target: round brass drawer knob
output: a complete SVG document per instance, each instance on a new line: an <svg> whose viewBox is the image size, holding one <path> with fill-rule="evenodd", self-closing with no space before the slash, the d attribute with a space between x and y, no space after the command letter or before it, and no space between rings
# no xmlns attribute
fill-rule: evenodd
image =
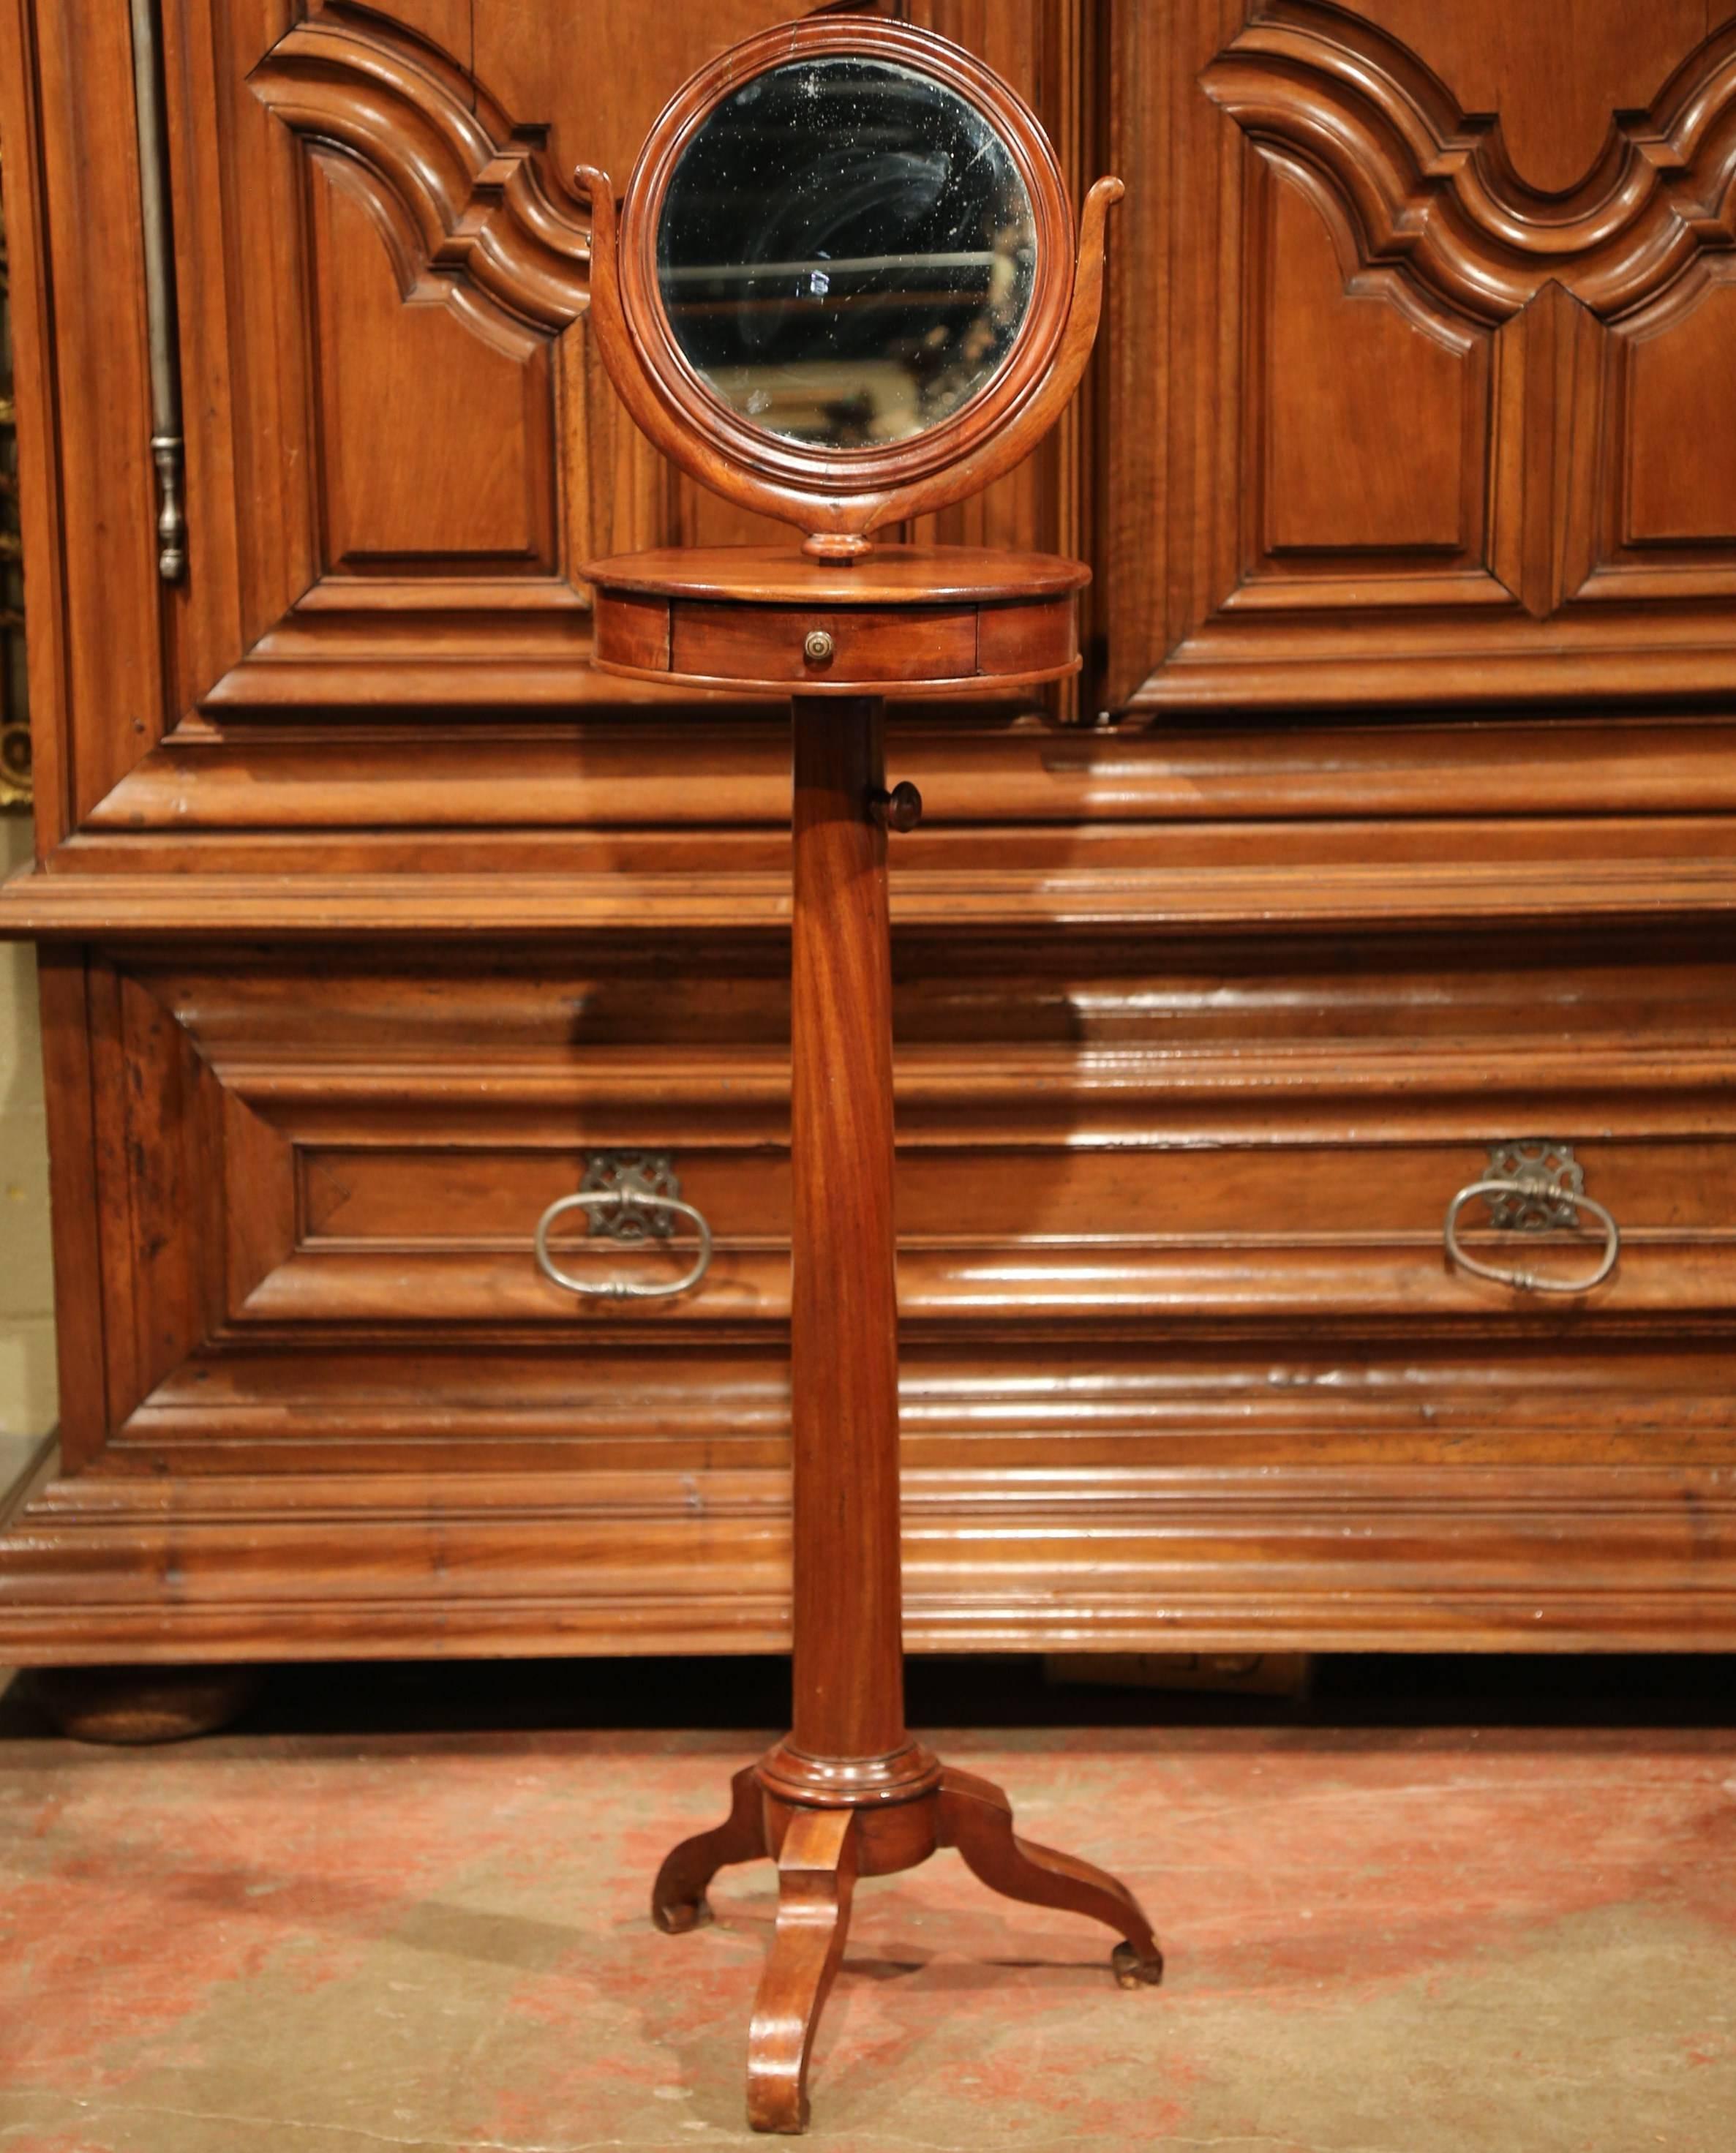
<svg viewBox="0 0 1736 2153"><path fill-rule="evenodd" d="M812 664L822 664L829 662L834 655L836 645L832 635L825 630L817 629L807 634L803 644L804 657Z"/></svg>

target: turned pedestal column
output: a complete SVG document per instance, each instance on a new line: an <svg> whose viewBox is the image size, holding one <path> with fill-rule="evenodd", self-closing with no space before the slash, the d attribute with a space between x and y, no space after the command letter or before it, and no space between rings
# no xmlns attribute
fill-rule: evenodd
<svg viewBox="0 0 1736 2153"><path fill-rule="evenodd" d="M650 555L595 564L599 656L613 669L792 695L792 1720L788 1737L736 1777L726 1822L675 1849L654 1886L653 1916L666 1932L690 1930L709 1918L705 1888L720 1865L770 1855L779 1865L779 1918L751 2023L747 2108L756 2128L798 2131L806 2121L805 2078L816 2025L843 1951L855 1878L904 1870L952 1845L981 1880L1006 1896L1089 1916L1116 1932L1115 1973L1128 1987L1157 1981L1162 1962L1148 1920L1125 1887L1091 1865L1017 1839L1008 1800L995 1786L941 1763L904 1728L901 1615L892 1006L887 867L888 827L910 827L921 809L912 786L886 787L882 697L957 690L952 669L968 660L965 686L1000 686L1056 676L1074 665L1074 595L1085 572L1048 557L894 548L854 568L739 552Z"/></svg>

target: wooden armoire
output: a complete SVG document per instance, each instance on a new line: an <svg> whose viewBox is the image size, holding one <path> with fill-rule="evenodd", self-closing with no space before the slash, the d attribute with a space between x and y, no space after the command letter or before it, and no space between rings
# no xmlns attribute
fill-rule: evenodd
<svg viewBox="0 0 1736 2153"><path fill-rule="evenodd" d="M893 853L907 1555L910 1641L923 1649L1736 1647L1736 13L1691 0L907 0L1031 97L1074 179L1122 175L1110 309L1091 389L1050 445L987 497L916 534L1077 552L1093 564L1088 670L1077 697L896 713L891 775L920 785L927 815ZM41 943L64 1406L59 1441L0 1525L0 1662L776 1649L787 1639L788 747L779 712L626 687L592 671L586 558L655 543L771 535L669 472L613 402L588 333L585 160L625 175L655 109L694 68L792 0L0 0L0 108L13 273L40 843L0 919ZM575 1303L532 1263L537 1215L620 1152L659 1153L716 1236L704 1285L673 1302ZM1501 1285L1450 1260L1442 1223L1454 1193L1520 1155L1578 1176L1622 1231L1615 1276L1582 1294ZM1599 1246L1595 1230L1530 1233L1479 1200L1462 1216L1468 1250L1559 1285ZM598 1252L653 1275L660 1250Z"/></svg>

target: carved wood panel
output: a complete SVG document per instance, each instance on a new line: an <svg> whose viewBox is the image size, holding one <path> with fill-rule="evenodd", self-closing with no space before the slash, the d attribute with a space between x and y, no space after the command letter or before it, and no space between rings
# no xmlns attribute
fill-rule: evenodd
<svg viewBox="0 0 1736 2153"><path fill-rule="evenodd" d="M1577 0L1511 9L1439 4L1439 0L1350 0L1349 13L1377 25L1413 51L1453 91L1464 110L1497 115L1505 159L1527 186L1540 193L1569 194L1606 150L1614 128L1613 115L1644 111L1685 53L1698 44L1718 15L1715 0L1652 0L1637 8L1628 0Z"/></svg>
<svg viewBox="0 0 1736 2153"><path fill-rule="evenodd" d="M341 5L303 11L266 0L230 12L185 0L165 13L168 66L189 83L185 178L176 198L180 285L194 300L185 333L208 354L211 390L188 436L190 519L206 537L189 576L182 705L366 704L429 697L431 672L450 702L548 700L585 658L587 602L575 572L598 533L588 464L596 380L583 356L586 212L549 164L543 129L502 111L462 61L384 15Z"/></svg>
<svg viewBox="0 0 1736 2153"><path fill-rule="evenodd" d="M310 232L317 301L318 410L323 482L321 551L329 576L374 573L554 576L560 569L552 445L553 377L549 341L474 292L456 298L417 262L414 236L395 221L347 157L315 151L309 155Z"/></svg>
<svg viewBox="0 0 1736 2153"><path fill-rule="evenodd" d="M1545 3L1520 12L1471 0L1443 9L1386 0L1345 9L1316 0L1255 0L1227 38L1217 7L1119 18L1117 152L1157 224L1121 255L1114 430L1136 445L1123 481L1141 497L1117 512L1109 558L1112 695L1146 702L1397 700L1705 693L1736 649L1727 602L1736 592L1736 496L1718 486L1733 434L1716 385L1735 362L1736 20L1711 30L1699 6Z"/></svg>

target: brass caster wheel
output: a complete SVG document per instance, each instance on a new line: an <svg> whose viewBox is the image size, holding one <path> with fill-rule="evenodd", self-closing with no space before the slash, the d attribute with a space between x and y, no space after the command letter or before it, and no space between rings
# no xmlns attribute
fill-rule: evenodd
<svg viewBox="0 0 1736 2153"><path fill-rule="evenodd" d="M707 1899L702 1896L695 1901L677 1902L669 1905L654 1904L652 1916L655 1927L666 1935L685 1934L712 1923L715 1918Z"/></svg>
<svg viewBox="0 0 1736 2153"><path fill-rule="evenodd" d="M1160 1953L1147 1957L1142 1957L1133 1946L1124 1942L1116 1947L1112 1954L1112 1963L1117 1985L1125 1989L1133 1989L1144 1986L1156 1986L1161 1982L1164 1963Z"/></svg>

